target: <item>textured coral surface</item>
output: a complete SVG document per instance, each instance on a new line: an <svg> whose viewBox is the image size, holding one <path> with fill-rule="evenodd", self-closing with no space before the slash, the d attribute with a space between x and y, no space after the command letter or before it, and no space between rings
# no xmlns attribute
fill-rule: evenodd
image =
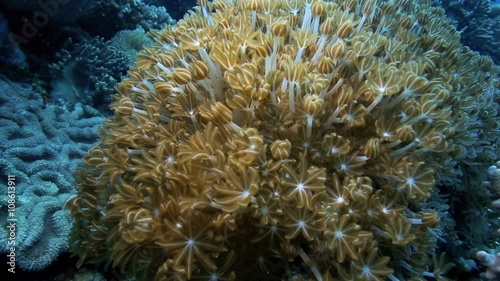
<svg viewBox="0 0 500 281"><path fill-rule="evenodd" d="M68 237L71 225L71 219L68 212L62 208L65 202L74 192L72 171L79 165L84 154L94 145L98 126L102 123L103 119L97 111L90 107L79 104L70 109L44 104L40 95L28 86L18 85L0 76L0 152L0 175L6 180L8 175L15 176L16 190L16 199L14 216L17 220L16 237L16 245L7 244L8 232L6 227L0 228L0 252L7 252L10 246L16 246L16 259L21 269L31 271L41 270L54 261L60 254L68 249ZM7 223L7 196L1 196L0 201L0 219Z"/></svg>
<svg viewBox="0 0 500 281"><path fill-rule="evenodd" d="M138 60L118 87L112 109L117 113L102 126L100 143L84 157L85 167L77 171L78 192L66 205L75 220L70 239L72 250L81 256L79 264L107 262L142 280L242 280L251 275L251 280L404 280L426 276L442 280L451 266L436 250L436 229L440 222L440 213L424 205L435 189L436 182L455 178L458 173L454 168L458 162L471 163L489 158L496 141L489 132L499 129L492 91L498 82L491 70L492 62L461 46L459 35L446 20L441 9L432 7L430 1L380 1L220 0L215 2L199 1L200 6L176 25L150 34L155 44L139 53Z"/></svg>

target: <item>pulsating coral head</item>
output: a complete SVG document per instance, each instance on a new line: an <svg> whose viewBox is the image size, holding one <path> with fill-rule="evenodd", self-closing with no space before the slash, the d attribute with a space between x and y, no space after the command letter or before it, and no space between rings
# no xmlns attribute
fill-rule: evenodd
<svg viewBox="0 0 500 281"><path fill-rule="evenodd" d="M435 243L430 228L439 226L439 214L422 204L430 197L439 178L453 176L453 164L475 153L468 148L470 119L480 118L476 111L486 100L483 94L496 78L483 60L459 44L459 35L431 1L384 0L357 1L283 0L218 0L212 2L202 1L176 25L149 33L155 44L140 53L138 61L119 86L111 107L117 113L102 126L100 143L84 158L85 166L78 174L79 192L67 204L75 219L71 241L82 262L108 262L144 280L244 280L284 280L288 278L327 280L405 280L424 276L432 260Z"/></svg>

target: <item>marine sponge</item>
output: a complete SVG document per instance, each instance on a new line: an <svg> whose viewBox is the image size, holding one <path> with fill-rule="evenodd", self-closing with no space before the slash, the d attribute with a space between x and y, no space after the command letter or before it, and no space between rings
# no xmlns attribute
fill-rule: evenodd
<svg viewBox="0 0 500 281"><path fill-rule="evenodd" d="M442 280L451 266L443 255L435 254L436 240L430 229L439 226L439 214L423 204L431 195L438 180L455 177L454 165L458 161L474 161L489 157L488 148L474 150L469 143L481 137L480 148L497 141L488 128L498 128L498 119L489 91L497 80L490 60L476 55L460 45L460 36L446 20L441 9L433 7L429 1L308 1L204 1L175 26L151 32L155 44L139 53L139 59L119 86L111 108L117 113L102 126L100 143L84 157L85 167L77 170L78 194L66 202L75 222L70 238L72 251L80 256L79 264L107 262L143 280L187 280L191 279L234 280L252 276L253 280L313 279L322 280L397 280L430 276Z"/></svg>

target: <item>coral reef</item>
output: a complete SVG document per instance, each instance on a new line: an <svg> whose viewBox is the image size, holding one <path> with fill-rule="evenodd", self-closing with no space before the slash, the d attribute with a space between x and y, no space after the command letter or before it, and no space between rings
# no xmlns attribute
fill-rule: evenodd
<svg viewBox="0 0 500 281"><path fill-rule="evenodd" d="M443 10L432 5L431 0L349 1L199 0L199 6L176 25L149 32L155 43L139 53L137 62L119 85L111 107L115 112L100 130L100 143L92 148L84 158L85 167L77 169L78 193L65 203L75 221L70 236L70 249L81 257L77 265L106 262L141 280L240 280L248 275L255 280L422 280L424 276L442 280L452 265L439 250L438 239L442 239L440 222L444 208L440 207L439 187L456 182L464 174L457 167L478 166L493 162L498 144L498 71L487 57L480 56L460 44L460 35L446 19Z"/></svg>
<svg viewBox="0 0 500 281"><path fill-rule="evenodd" d="M492 249L487 251L481 250L476 253L476 257L482 265L486 267L485 278L489 280L500 280L500 254L497 249ZM500 161L496 161L495 165L490 166L487 171L488 179L484 184L484 185L491 190L491 200L492 198L491 207L495 210L500 209ZM495 215L492 220L495 221L491 224L498 226L498 215ZM498 243L491 243L492 248L498 247ZM500 233L500 229L496 229L497 233ZM490 212L494 212L491 209Z"/></svg>
<svg viewBox="0 0 500 281"><path fill-rule="evenodd" d="M443 6L447 14L454 22L461 35L463 44L468 46L472 49L481 53L481 54L490 56L496 64L500 64L500 55L498 51L500 48L500 17L496 17L496 13L491 13L491 0L441 0L437 2Z"/></svg>
<svg viewBox="0 0 500 281"><path fill-rule="evenodd" d="M495 208L500 208L500 161L496 161L495 165L490 166L487 172L488 176L488 181L485 182L485 185L492 190L495 201L494 199L493 203L492 203Z"/></svg>
<svg viewBox="0 0 500 281"><path fill-rule="evenodd" d="M137 58L137 53L145 47L148 47L152 42L146 35L145 30L139 27L133 30L122 30L115 34L111 40L109 40L109 45L113 47L117 50L124 54L127 59L127 65L131 67Z"/></svg>
<svg viewBox="0 0 500 281"><path fill-rule="evenodd" d="M78 102L92 106L99 109L104 112L107 108L101 108L111 101L111 96L114 92L117 84L126 73L128 68L134 63L138 51L151 44L151 40L146 37L144 30L140 28L135 30L124 30L119 32L111 39L107 41L100 37L96 37L88 41L77 44L69 44L69 49L64 49L58 53L59 61L50 66L53 74L52 86L53 90L51 95L53 99L62 101L74 104Z"/></svg>
<svg viewBox="0 0 500 281"><path fill-rule="evenodd" d="M16 237L17 261L21 269L32 271L41 270L51 263L62 252L68 249L68 239L71 223L70 215L63 207L64 203L74 192L72 171L81 163L81 158L95 142L97 127L103 121L98 112L90 107L79 104L70 109L61 108L53 105L44 105L41 97L30 88L15 84L1 77L0 82L0 122L1 126L0 143L1 156L0 161L0 170L3 178L12 175L16 177L17 196L15 214L17 221ZM0 232L1 251L5 253L8 249L6 227L1 227ZM6 222L7 210L7 196L1 196L0 201L0 218Z"/></svg>
<svg viewBox="0 0 500 281"><path fill-rule="evenodd" d="M165 25L175 23L166 12L165 8L147 4L142 1L130 0L102 1L96 0L68 1L28 1L7 1L3 7L8 9L6 15L9 20L9 27L2 17L0 21L0 34L5 34L4 39L0 41L0 48L5 54L0 61L0 71L12 81L41 85L44 92L53 94L56 100L74 103L80 102L94 106L104 113L107 109L101 104L108 104L110 95L114 92L114 88L131 65L138 50L149 42L143 31L152 28L161 28ZM26 56L26 61L17 46L19 42ZM52 65L53 71L47 71L47 65ZM13 67L14 62L22 70Z"/></svg>
<svg viewBox="0 0 500 281"><path fill-rule="evenodd" d="M197 4L196 0L148 0L148 4L152 4L158 6L165 6L170 15L173 19L178 20L182 19L188 10L192 8Z"/></svg>
<svg viewBox="0 0 500 281"><path fill-rule="evenodd" d="M495 254L491 254L484 251L480 251L478 252L477 253L477 258L483 265L487 267L485 278L489 280L499 280L500 278L500 253Z"/></svg>
<svg viewBox="0 0 500 281"><path fill-rule="evenodd" d="M120 30L132 30L140 27L147 31L154 28L162 28L166 25L175 23L167 12L165 8L147 4L139 0L97 0L93 2L91 7L86 14L78 18L77 22L80 27L94 36L100 36L108 40Z"/></svg>

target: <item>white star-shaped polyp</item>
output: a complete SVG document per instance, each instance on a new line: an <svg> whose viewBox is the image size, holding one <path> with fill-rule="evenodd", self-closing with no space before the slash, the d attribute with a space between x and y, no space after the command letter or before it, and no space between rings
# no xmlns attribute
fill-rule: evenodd
<svg viewBox="0 0 500 281"><path fill-rule="evenodd" d="M364 266L362 271L362 275L366 275L370 276L371 274L371 268L368 266Z"/></svg>
<svg viewBox="0 0 500 281"><path fill-rule="evenodd" d="M244 192L243 190L241 197L243 198L247 198L250 194L251 193L247 190L245 190Z"/></svg>

